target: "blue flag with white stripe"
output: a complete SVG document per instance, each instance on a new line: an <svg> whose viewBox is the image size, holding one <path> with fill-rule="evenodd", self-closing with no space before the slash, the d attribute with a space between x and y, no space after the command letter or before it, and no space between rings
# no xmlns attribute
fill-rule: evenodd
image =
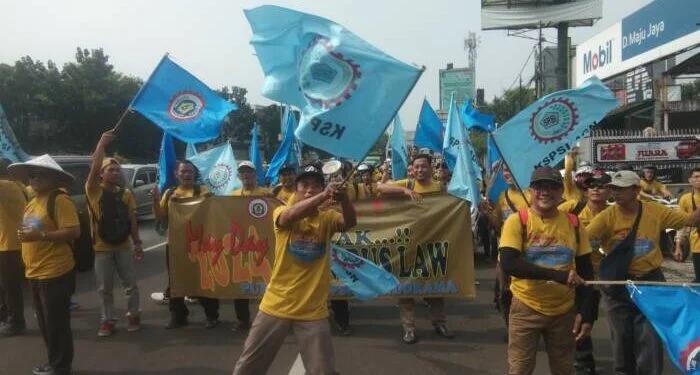
<svg viewBox="0 0 700 375"><path fill-rule="evenodd" d="M408 151L402 126L398 113L394 120L394 124L392 134L390 140L391 149L392 179L395 180L405 179L407 175L408 159Z"/></svg>
<svg viewBox="0 0 700 375"><path fill-rule="evenodd" d="M255 166L256 170L257 184L264 187L265 181L265 176L266 174L263 166L263 162L262 157L260 153L259 146L259 141L258 126L255 122L252 129L251 144L250 142L249 152L251 161Z"/></svg>
<svg viewBox="0 0 700 375"><path fill-rule="evenodd" d="M490 132L494 130L494 124L495 116L490 114L485 114L479 111L474 105L472 99L467 98L462 106L461 110L462 120L468 129L477 129L483 131Z"/></svg>
<svg viewBox="0 0 700 375"><path fill-rule="evenodd" d="M502 192L508 189L508 186L503 175L503 164L501 156L493 142L493 137L489 133L487 144L487 159L486 168L488 168L488 181L486 189L487 189L486 195L491 202L496 203Z"/></svg>
<svg viewBox="0 0 700 375"><path fill-rule="evenodd" d="M178 139L186 143L198 143L208 141L219 136L223 120L232 111L237 109L237 104L226 101L189 72L165 55L160 62L150 77L130 104L130 108L139 112L155 124Z"/></svg>
<svg viewBox="0 0 700 375"><path fill-rule="evenodd" d="M299 156L299 146L294 133L297 124L295 114L289 109L284 111L283 137L284 137L270 163L266 175L272 185L277 185L279 177L279 172L284 165L290 166L296 169L298 169L300 163Z"/></svg>
<svg viewBox="0 0 700 375"><path fill-rule="evenodd" d="M678 286L627 285L631 298L654 328L663 342L671 362L684 374L700 375L700 287Z"/></svg>
<svg viewBox="0 0 700 375"><path fill-rule="evenodd" d="M163 192L167 189L177 184L175 173L176 161L176 154L172 136L168 133L164 132L161 144L159 160L158 167L159 165L159 170L158 187L160 192Z"/></svg>
<svg viewBox="0 0 700 375"><path fill-rule="evenodd" d="M299 126L296 131L297 138L304 143L343 158L361 160L384 132L421 75L422 70L397 60L371 45L340 25L324 18L272 5L264 5L244 12L253 30L252 43L265 75L262 95L272 100L296 106L302 113Z"/></svg>
<svg viewBox="0 0 700 375"><path fill-rule="evenodd" d="M196 144L192 143L187 143L185 152L186 158L187 159L189 159L194 156L198 154L198 150L197 149Z"/></svg>
<svg viewBox="0 0 700 375"><path fill-rule="evenodd" d="M442 153L442 146L444 127L438 116L425 98L420 112L414 140L414 144L419 147L427 148L436 153Z"/></svg>
<svg viewBox="0 0 700 375"><path fill-rule="evenodd" d="M530 185L530 175L535 168L543 166L556 166L572 148L576 146L576 142L587 135L592 127L609 112L618 106L618 102L611 90L598 79L594 77L585 81L579 88L555 92L543 97L520 112L499 128L494 134L494 139L516 182L522 189Z"/></svg>
<svg viewBox="0 0 700 375"><path fill-rule="evenodd" d="M235 190L241 187L241 183L238 177L237 168L237 163L230 144L226 143L206 151L199 153L189 159L198 169L203 182L212 194L219 196L225 196L229 195Z"/></svg>
<svg viewBox="0 0 700 375"><path fill-rule="evenodd" d="M396 276L370 261L336 245L331 245L331 268L336 277L352 291L354 296L361 300L368 300L389 293L400 285Z"/></svg>
<svg viewBox="0 0 700 375"><path fill-rule="evenodd" d="M466 129L460 121L453 93L451 102L443 144L443 155L453 158L452 176L447 189L448 193L458 198L471 202L473 208L478 206L481 200L480 184L481 176L477 160Z"/></svg>
<svg viewBox="0 0 700 375"><path fill-rule="evenodd" d="M30 156L24 152L16 138L1 104L0 106L0 158L8 159L13 163L22 162L29 160Z"/></svg>

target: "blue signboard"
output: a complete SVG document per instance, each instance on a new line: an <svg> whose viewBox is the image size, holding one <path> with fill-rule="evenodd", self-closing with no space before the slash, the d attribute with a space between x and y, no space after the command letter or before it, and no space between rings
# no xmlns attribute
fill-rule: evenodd
<svg viewBox="0 0 700 375"><path fill-rule="evenodd" d="M622 19L622 60L624 61L693 32L700 30L700 26L696 25L700 22L700 2L696 0L656 0L632 14Z"/></svg>

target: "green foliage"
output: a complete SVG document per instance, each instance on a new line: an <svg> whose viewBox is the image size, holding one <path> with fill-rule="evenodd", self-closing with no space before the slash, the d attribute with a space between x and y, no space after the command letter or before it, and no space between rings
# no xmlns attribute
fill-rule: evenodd
<svg viewBox="0 0 700 375"><path fill-rule="evenodd" d="M687 100L700 99L700 79L696 79L695 81L685 84L681 84L681 96L682 100Z"/></svg>
<svg viewBox="0 0 700 375"><path fill-rule="evenodd" d="M480 109L482 112L494 114L496 123L500 124L504 123L530 104L536 101L535 89L523 88L514 88L516 89L506 90L500 97L494 97L493 101L487 104Z"/></svg>

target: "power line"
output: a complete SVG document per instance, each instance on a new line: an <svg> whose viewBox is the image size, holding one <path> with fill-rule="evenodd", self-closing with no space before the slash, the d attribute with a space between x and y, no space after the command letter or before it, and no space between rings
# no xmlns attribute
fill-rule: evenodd
<svg viewBox="0 0 700 375"><path fill-rule="evenodd" d="M520 72L516 76L514 80L506 91L511 90L518 80L519 77L521 77L524 70L532 57L536 50L536 46L535 45L532 49L525 62L521 68Z"/></svg>

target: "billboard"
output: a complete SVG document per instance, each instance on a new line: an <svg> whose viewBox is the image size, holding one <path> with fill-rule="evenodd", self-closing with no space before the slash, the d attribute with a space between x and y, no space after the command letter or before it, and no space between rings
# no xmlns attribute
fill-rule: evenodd
<svg viewBox="0 0 700 375"><path fill-rule="evenodd" d="M579 45L576 50L576 84L578 85L595 74L602 79L621 73L636 67L695 46L700 45L700 28L697 24L700 19L700 7L697 0L656 0L629 15L594 37Z"/></svg>
<svg viewBox="0 0 700 375"><path fill-rule="evenodd" d="M483 0L481 8L481 30L516 29L547 27L555 27L562 22L567 22L569 26L590 26L598 19L602 18L602 0L577 0L561 3L556 1L532 0Z"/></svg>
<svg viewBox="0 0 700 375"><path fill-rule="evenodd" d="M645 162L691 161L700 161L700 138L692 136L688 136L684 138L660 138L646 139L642 138L623 140L617 140L599 141L595 142L595 163Z"/></svg>
<svg viewBox="0 0 700 375"><path fill-rule="evenodd" d="M450 100L452 94L454 93L457 104L460 105L464 102L465 98L469 98L473 99L475 94L475 88L474 73L472 69L468 68L458 68L456 69L440 69L439 74L440 106L440 111L445 111L449 110Z"/></svg>

